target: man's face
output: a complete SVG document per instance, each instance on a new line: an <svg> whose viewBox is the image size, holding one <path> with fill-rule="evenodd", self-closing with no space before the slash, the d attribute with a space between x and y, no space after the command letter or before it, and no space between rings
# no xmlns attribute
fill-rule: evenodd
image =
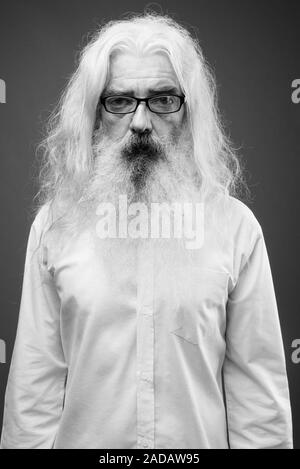
<svg viewBox="0 0 300 469"><path fill-rule="evenodd" d="M193 157L193 140L184 103L178 112L167 114L157 114L150 111L145 102L141 102L134 113L122 114L114 114L106 111L104 105L100 105L99 124L95 122L95 131L93 137L94 170L86 187L86 199L91 201L90 210L92 221L100 203L114 203L118 217L119 196L126 195L128 204L141 202L150 209L152 203L168 203L188 201L198 201L198 186L195 181L195 163ZM179 96L183 94L174 71L166 55L160 53L139 57L129 53L118 52L111 59L109 80L101 96L129 96L137 98L146 98L159 94L174 94ZM114 252L118 259L122 258L129 262L126 252L128 244L123 247L124 239L120 239L120 249L117 250L113 239L113 248L106 251ZM142 240L128 238L129 243L135 247ZM154 244L160 241L153 239ZM166 250L165 242L162 249ZM173 253L169 259L174 258ZM175 250L177 245L175 240Z"/></svg>
<svg viewBox="0 0 300 469"><path fill-rule="evenodd" d="M102 96L114 95L115 94L131 96L138 98L146 98L160 92L172 94L182 95L177 78L169 60L166 55L159 53L148 55L141 57L128 53L118 53L111 58L110 79ZM160 141L164 141L166 139L175 141L179 137L185 112L183 105L178 112L170 114L156 114L150 111L143 101L138 107L134 113L122 115L111 114L105 111L103 106L101 110L101 117L103 128L103 132L111 141L116 142L122 140L127 141L132 134L140 134L147 133Z"/></svg>
<svg viewBox="0 0 300 469"><path fill-rule="evenodd" d="M147 107L145 102L140 102L135 112L124 114L114 114L106 110L103 104L99 106L99 126L96 122L93 138L93 150L95 165L95 170L86 188L87 198L95 200L113 200L121 194L126 194L129 201L142 201L147 204L152 202L177 200L183 198L193 187L192 179L195 168L193 161L193 141L184 103L177 112L156 114ZM168 58L162 53L139 57L130 53L117 52L111 58L109 81L100 96L129 96L137 98L146 98L159 95L183 95L175 73Z"/></svg>
<svg viewBox="0 0 300 469"><path fill-rule="evenodd" d="M186 123L185 104L178 111L168 114L157 114L149 110L145 102L140 102L135 112L124 114L114 114L107 111L104 106L100 106L100 126L97 143L102 145L101 151L97 149L95 154L101 154L99 162L103 173L105 162L105 156L110 149L112 153L108 160L113 159L116 164L121 163L123 172L117 180L125 182L127 175L130 181L129 190L133 189L136 199L144 194L152 192L152 196L159 197L162 189L151 186L151 181L155 183L164 177L165 170L175 164L176 150L181 154L181 159L186 158L183 151L187 149L187 142L191 142ZM173 94L183 96L175 73L167 56L162 53L157 53L139 57L130 53L116 52L111 58L109 80L101 96L129 96L137 98L147 98L152 96Z"/></svg>

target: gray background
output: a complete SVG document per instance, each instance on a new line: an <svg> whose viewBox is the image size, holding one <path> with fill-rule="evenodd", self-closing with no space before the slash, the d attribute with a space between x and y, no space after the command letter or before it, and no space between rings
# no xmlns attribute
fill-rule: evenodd
<svg viewBox="0 0 300 469"><path fill-rule="evenodd" d="M300 1L209 0L187 1L181 2L165 1L158 2L164 12L172 14L175 18L195 28L206 57L216 73L220 96L220 106L228 129L248 168L247 177L255 200L250 206L263 227L272 269L286 353L293 411L295 447L300 449L300 366L291 362L292 341L300 337L299 300L299 193L298 189L300 125L300 106L291 102L291 82L300 77L299 49L300 37ZM27 239L31 221L31 203L36 189L33 168L36 145L41 138L45 120L74 70L74 60L79 49L98 23L115 18L129 11L141 12L147 4L140 1L59 0L46 1L28 0L13 0L0 2L0 77L7 82L7 104L0 104L0 123L1 181L0 185L1 223L0 339L5 339L7 346L7 363L0 365L0 427L2 419L4 393L16 330Z"/></svg>

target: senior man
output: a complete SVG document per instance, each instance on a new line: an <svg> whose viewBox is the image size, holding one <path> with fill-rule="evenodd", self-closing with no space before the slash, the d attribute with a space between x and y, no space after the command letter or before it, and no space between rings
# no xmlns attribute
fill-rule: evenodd
<svg viewBox="0 0 300 469"><path fill-rule="evenodd" d="M261 226L251 210L238 197L243 181L242 168L220 124L215 95L215 84L196 39L170 17L147 14L110 22L97 31L81 53L79 63L49 124L47 137L42 143L43 157L41 173L40 204L29 235L17 334L7 385L1 448L129 448L133 449L170 448L230 448L251 449L292 448L291 414L284 353L270 265ZM172 215L179 208L185 228L178 237L178 218L170 217L169 236L161 236L165 221L161 218L151 234L144 228L153 204ZM200 243L187 247L193 233ZM120 202L127 206L121 214Z"/></svg>

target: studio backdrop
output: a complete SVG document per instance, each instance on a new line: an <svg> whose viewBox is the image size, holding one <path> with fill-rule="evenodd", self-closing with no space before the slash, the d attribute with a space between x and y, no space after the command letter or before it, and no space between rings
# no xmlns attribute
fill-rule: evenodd
<svg viewBox="0 0 300 469"><path fill-rule="evenodd" d="M300 61L299 54L300 32L300 3L296 0L283 1L233 0L163 1L150 5L158 11L169 14L197 35L207 60L214 71L218 87L219 104L225 126L247 170L246 175L252 196L250 207L263 228L271 266L284 342L292 405L295 448L300 448L300 342L299 279L299 241L300 101ZM142 12L147 4L137 0L118 1L80 0L48 1L28 0L1 1L0 10L0 100L1 208L0 383L0 428L2 424L4 395L15 337L19 310L26 246L32 218L32 204L36 189L36 147L44 135L46 121L74 70L78 52L87 41L91 32L108 20L120 18L128 12Z"/></svg>

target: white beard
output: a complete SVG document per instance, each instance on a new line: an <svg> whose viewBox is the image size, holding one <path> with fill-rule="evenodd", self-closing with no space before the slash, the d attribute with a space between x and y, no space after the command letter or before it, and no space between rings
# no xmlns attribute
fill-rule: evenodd
<svg viewBox="0 0 300 469"><path fill-rule="evenodd" d="M169 143L164 145L166 158L154 162L144 186L141 191L137 191L131 180L130 166L121 157L121 145L112 143L102 137L94 146L95 162L95 170L85 192L85 199L87 203L87 218L91 227L91 222L96 226L97 217L95 216L98 205L104 202L113 203L117 208L120 195L126 195L128 203L143 202L149 209L152 202L172 204L174 202L188 202L193 204L201 202L199 188L197 181L195 167L192 157L192 147L190 139L181 139L176 146ZM140 238L135 239L128 237L123 239L115 238L99 239L94 235L96 251L100 252L111 274L112 280L123 277L130 278L135 282L138 264L142 258L146 263L149 259L154 260L154 268L156 283L156 292L157 298L163 298L175 307L181 304L192 301L192 288L194 267L198 262L198 252L186 248L186 239Z"/></svg>
<svg viewBox="0 0 300 469"><path fill-rule="evenodd" d="M187 135L174 144L167 142L163 143L165 158L154 161L144 185L141 190L137 191L131 179L130 167L121 156L122 145L118 143L111 143L108 138L98 137L96 133L93 148L95 159L94 171L85 186L84 194L71 215L71 231L77 235L81 231L88 230L94 242L95 254L102 259L110 273L112 281L124 279L131 279L134 284L137 280L137 271L140 259L154 262L155 286L156 299L166 301L168 305L177 308L182 304L192 304L197 287L195 283L195 269L199 264L202 249L194 250L187 249L185 236L179 239L171 238L167 239L161 238L112 238L100 239L97 235L96 229L97 221L97 209L100 203L112 203L117 208L120 195L126 195L128 204L141 202L150 208L151 203L155 202L171 204L175 202L183 203L187 202L193 204L202 203L199 187L200 183L196 175L196 168L193 160L191 140Z"/></svg>
<svg viewBox="0 0 300 469"><path fill-rule="evenodd" d="M95 159L95 168L91 178L87 185L84 197L92 203L111 202L116 202L120 194L126 194L129 203L136 202L143 202L148 205L152 202L172 202L177 200L181 201L186 198L191 201L199 199L199 189L196 183L196 173L192 155L193 151L191 138L187 131L182 131L182 138L176 143L166 140L158 142L153 136L153 141L159 143L164 151L165 157L153 162L141 190L137 190L131 180L132 168L121 155L124 143L114 143L108 138L102 136L100 130L94 136L93 152Z"/></svg>

